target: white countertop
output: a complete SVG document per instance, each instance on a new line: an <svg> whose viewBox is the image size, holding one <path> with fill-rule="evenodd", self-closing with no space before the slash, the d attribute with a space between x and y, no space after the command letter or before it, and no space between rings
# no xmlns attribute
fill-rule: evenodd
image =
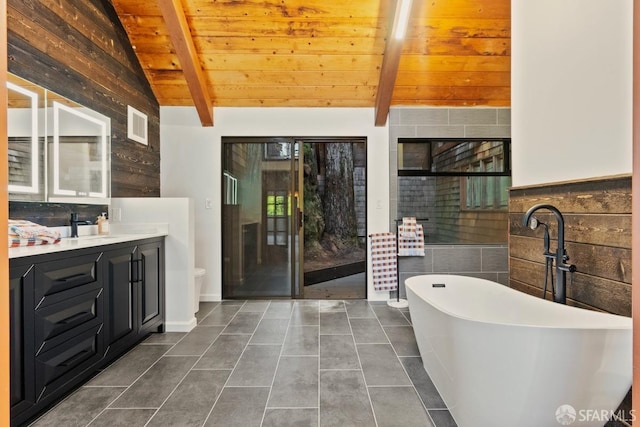
<svg viewBox="0 0 640 427"><path fill-rule="evenodd" d="M157 237L168 236L168 227L164 226L149 228L151 227L138 228L134 227L117 229L110 234L106 235L86 235L75 238L67 237L63 237L59 243L33 246L12 247L8 249L9 259L46 254L106 245L133 241Z"/></svg>

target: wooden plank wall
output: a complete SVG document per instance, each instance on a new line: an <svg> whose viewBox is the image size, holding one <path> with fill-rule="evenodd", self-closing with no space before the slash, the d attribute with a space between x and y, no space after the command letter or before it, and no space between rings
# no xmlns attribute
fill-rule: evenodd
<svg viewBox="0 0 640 427"><path fill-rule="evenodd" d="M566 249L572 263L578 267L573 279L567 278L567 292L568 304L596 310L631 316L631 176L619 176L579 182L511 189L509 207L509 257L510 287L541 297L545 271L543 252L543 227L533 230L522 226L522 215L532 206L539 203L551 204L559 209L564 216ZM554 216L544 209L534 214L541 221L549 225L552 252L557 246L557 228Z"/></svg>
<svg viewBox="0 0 640 427"><path fill-rule="evenodd" d="M159 106L110 1L106 0L44 0L36 1L8 0L8 68L10 72L67 97L104 114L111 118L111 197L158 197L160 193L160 161ZM132 106L148 115L149 146L143 145L127 139L127 104Z"/></svg>

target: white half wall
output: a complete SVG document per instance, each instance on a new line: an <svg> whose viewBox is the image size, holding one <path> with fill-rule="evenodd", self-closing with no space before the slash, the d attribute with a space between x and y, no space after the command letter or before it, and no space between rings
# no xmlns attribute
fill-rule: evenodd
<svg viewBox="0 0 640 427"><path fill-rule="evenodd" d="M513 187L631 173L632 133L632 30L633 0L512 0L512 174Z"/></svg>
<svg viewBox="0 0 640 427"><path fill-rule="evenodd" d="M170 332L188 332L196 326L197 321L194 315L193 305L194 297L194 230L193 201L188 198L112 198L110 208L112 225L114 229L128 225L162 223L168 224L168 234L165 240L165 331Z"/></svg>
<svg viewBox="0 0 640 427"><path fill-rule="evenodd" d="M342 137L355 136L367 138L367 192L367 211L368 233L388 230L389 216L389 196L388 127L374 127L374 110L370 108L353 109L347 108L215 108L215 126L206 128L201 126L195 109L191 107L160 107L161 159L161 197L189 197L195 201L195 261L197 266L206 269L200 300L221 300L222 267L221 256L221 137L246 136ZM368 296L370 300L388 300L388 292L375 292L373 288L369 270ZM205 208L207 200L211 200L211 209Z"/></svg>

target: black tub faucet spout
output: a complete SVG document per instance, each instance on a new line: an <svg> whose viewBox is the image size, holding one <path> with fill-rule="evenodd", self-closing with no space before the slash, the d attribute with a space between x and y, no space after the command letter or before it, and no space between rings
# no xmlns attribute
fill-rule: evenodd
<svg viewBox="0 0 640 427"><path fill-rule="evenodd" d="M538 204L533 206L524 214L522 222L523 226L528 227L532 220L533 213L541 209L545 209L551 211L556 218L558 234L557 249L555 255L555 272L556 280L554 296L554 301L562 304L566 304L566 272L576 272L576 266L572 264L567 264L569 257L566 252L564 245L564 219L560 211L554 206L547 204ZM548 247L545 247L545 256L548 256ZM535 225L531 228L535 229ZM533 220L535 223L535 218Z"/></svg>

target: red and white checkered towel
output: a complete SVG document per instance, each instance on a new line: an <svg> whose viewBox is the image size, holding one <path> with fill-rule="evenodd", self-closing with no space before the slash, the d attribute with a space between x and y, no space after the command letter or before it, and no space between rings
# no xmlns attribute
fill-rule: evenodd
<svg viewBox="0 0 640 427"><path fill-rule="evenodd" d="M394 233L386 232L370 234L371 256L374 289L377 291L392 290L396 290L398 285L397 276L397 265L396 238Z"/></svg>
<svg viewBox="0 0 640 427"><path fill-rule="evenodd" d="M423 227L420 223L413 226L408 227L414 231L407 232L404 224L398 226L398 256L425 256L424 245L424 236Z"/></svg>
<svg viewBox="0 0 640 427"><path fill-rule="evenodd" d="M9 247L30 246L60 243L61 237L60 233L49 228L26 220L13 220L9 219L8 228L8 241Z"/></svg>
<svg viewBox="0 0 640 427"><path fill-rule="evenodd" d="M418 225L417 222L416 217L402 217L402 225L399 226L399 236L404 237L415 238Z"/></svg>

